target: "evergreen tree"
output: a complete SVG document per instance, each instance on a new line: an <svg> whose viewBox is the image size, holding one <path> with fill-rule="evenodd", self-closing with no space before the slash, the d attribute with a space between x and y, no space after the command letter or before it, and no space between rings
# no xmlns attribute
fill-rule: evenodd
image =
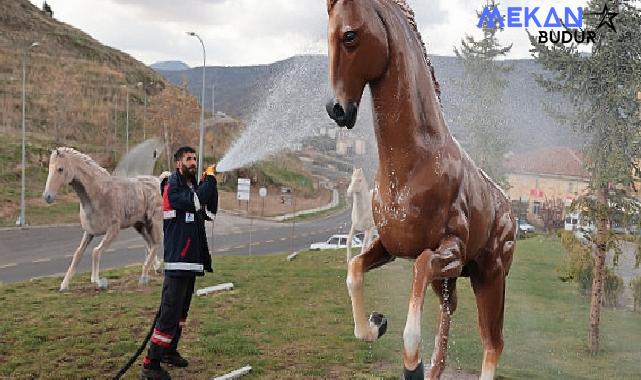
<svg viewBox="0 0 641 380"><path fill-rule="evenodd" d="M466 132L465 144L466 148L478 166L488 173L490 177L503 186L507 185L506 174L504 166L504 158L511 141L509 135L507 123L500 107L501 101L507 82L504 78L505 74L512 70L511 66L497 62L497 58L503 57L508 54L513 45L501 46L496 35L503 29L486 26L488 20L484 20L482 28L483 37L477 41L472 35L466 35L459 48L454 48L454 52L461 62L464 69L461 85L463 91L466 95L461 104L462 110L459 122ZM488 0L484 6L492 9L500 5L493 0ZM481 12L477 10L477 16L481 18Z"/></svg>
<svg viewBox="0 0 641 380"><path fill-rule="evenodd" d="M590 174L589 194L580 198L576 204L586 217L596 221L597 226L588 335L589 350L595 355L599 349L599 335L600 313L603 296L606 251L616 248L616 239L609 229L613 222L626 222L638 208L638 202L627 195L633 186L633 175L638 166L640 151L641 121L637 94L641 89L641 11L632 1L618 0L613 1L593 0L584 9L584 30L596 30L597 36L588 53L581 53L577 44L539 44L535 36L530 35L533 57L549 72L537 78L546 90L564 94L571 105L564 120L576 130L587 136L587 142L584 151L587 168ZM613 21L614 30L602 21ZM609 8L610 14L603 14L605 3Z"/></svg>

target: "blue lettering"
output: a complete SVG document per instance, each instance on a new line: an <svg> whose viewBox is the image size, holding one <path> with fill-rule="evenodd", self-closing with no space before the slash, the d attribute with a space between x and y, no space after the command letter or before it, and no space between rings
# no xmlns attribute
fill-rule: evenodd
<svg viewBox="0 0 641 380"><path fill-rule="evenodd" d="M485 20L487 20L485 25L489 28L497 28L497 19L500 28L504 28L504 23L503 18L498 8L494 6L491 10L485 6L480 16L479 21L477 25L478 28L482 28Z"/></svg>
<svg viewBox="0 0 641 380"><path fill-rule="evenodd" d="M546 19L544 26L547 27L562 27L562 25L558 16L555 9L554 8L550 8L550 10ZM555 23L551 23L551 21L553 17L555 21Z"/></svg>
<svg viewBox="0 0 641 380"><path fill-rule="evenodd" d="M577 8L577 14L573 13L571 8L567 7L565 9L565 16L566 26L569 27L577 27L581 28L583 24L583 10L581 7Z"/></svg>
<svg viewBox="0 0 641 380"><path fill-rule="evenodd" d="M508 7L507 17L508 27L520 27L524 26L520 23L520 13L522 8L520 7Z"/></svg>
<svg viewBox="0 0 641 380"><path fill-rule="evenodd" d="M530 8L526 7L525 10L525 27L529 27L530 25L530 21L532 21L536 26L540 28L541 26L540 21L536 18L536 13L539 9L539 7L535 7L530 12Z"/></svg>

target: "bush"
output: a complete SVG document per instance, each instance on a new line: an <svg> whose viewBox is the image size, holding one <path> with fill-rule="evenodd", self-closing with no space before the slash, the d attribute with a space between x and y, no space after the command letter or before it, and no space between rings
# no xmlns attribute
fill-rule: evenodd
<svg viewBox="0 0 641 380"><path fill-rule="evenodd" d="M630 286L632 290L633 296L633 306L635 311L640 310L641 310L641 277L635 279L630 282Z"/></svg>
<svg viewBox="0 0 641 380"><path fill-rule="evenodd" d="M593 279L593 261L591 249L580 242L571 231L563 231L559 234L563 246L567 252L565 265L561 270L561 279L564 281L573 281L577 283L581 294L586 297L590 297ZM606 306L613 307L617 305L617 301L623 290L624 285L623 281L613 270L606 268L604 276L604 282L602 303Z"/></svg>
<svg viewBox="0 0 641 380"><path fill-rule="evenodd" d="M560 271L561 273L560 278L564 281L575 281L579 286L579 291L584 297L590 294L592 283L593 261L590 248L587 247L578 240L571 231L561 231L560 234L562 244L567 254L564 266Z"/></svg>

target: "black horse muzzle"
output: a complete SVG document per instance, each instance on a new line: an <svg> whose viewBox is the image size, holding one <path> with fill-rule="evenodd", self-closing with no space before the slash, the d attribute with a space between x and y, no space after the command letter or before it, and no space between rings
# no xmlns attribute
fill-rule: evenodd
<svg viewBox="0 0 641 380"><path fill-rule="evenodd" d="M356 123L358 110L358 106L356 102L348 102L346 111L338 101L332 100L327 103L326 108L328 114L330 118L336 122L340 127L345 127L348 129L352 129Z"/></svg>

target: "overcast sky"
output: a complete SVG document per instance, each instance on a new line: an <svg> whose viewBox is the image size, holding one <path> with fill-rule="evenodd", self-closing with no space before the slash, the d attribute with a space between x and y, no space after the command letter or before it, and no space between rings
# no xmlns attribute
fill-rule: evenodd
<svg viewBox="0 0 641 380"><path fill-rule="evenodd" d="M147 64L165 60L181 60L192 66L202 65L202 53L199 41L186 35L185 31L195 31L203 38L207 52L207 65L245 65L269 63L302 53L326 53L326 38L327 16L324 0L48 0L56 18L83 30L101 42L130 54L137 59ZM430 54L453 55L452 49L466 33L478 36L476 11L485 0L407 0L415 11L420 29ZM509 29L499 35L502 42L515 44L509 58L529 58L529 42L523 29ZM508 6L575 7L585 5L585 0L501 0L501 10ZM40 7L42 0L29 0Z"/></svg>

